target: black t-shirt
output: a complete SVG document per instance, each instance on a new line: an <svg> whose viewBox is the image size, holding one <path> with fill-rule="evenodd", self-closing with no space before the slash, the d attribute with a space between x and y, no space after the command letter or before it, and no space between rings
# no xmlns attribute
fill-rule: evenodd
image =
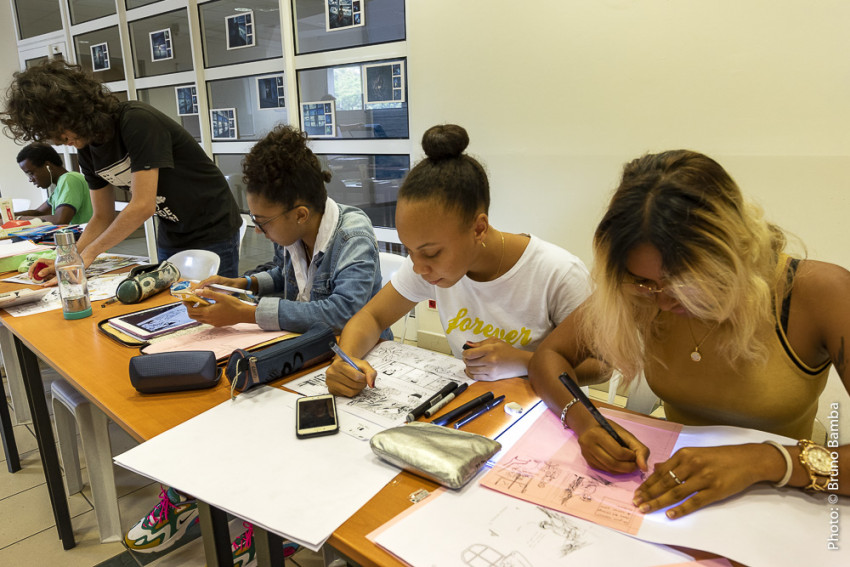
<svg viewBox="0 0 850 567"><path fill-rule="evenodd" d="M159 168L155 215L159 216L158 243L161 247L185 249L226 240L238 231L242 223L236 202L222 173L188 132L170 118L149 105L137 101L121 102L114 137L103 144L90 144L79 151L80 168L92 190L98 190L110 184L116 187L129 188L133 172Z"/></svg>

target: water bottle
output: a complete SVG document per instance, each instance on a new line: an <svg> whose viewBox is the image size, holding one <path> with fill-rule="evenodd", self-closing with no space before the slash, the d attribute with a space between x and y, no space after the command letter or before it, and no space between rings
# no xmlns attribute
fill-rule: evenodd
<svg viewBox="0 0 850 567"><path fill-rule="evenodd" d="M83 261L77 250L73 232L63 230L55 233L56 250L55 269L57 277L60 296L62 301L64 319L78 319L87 317L92 315L92 311Z"/></svg>

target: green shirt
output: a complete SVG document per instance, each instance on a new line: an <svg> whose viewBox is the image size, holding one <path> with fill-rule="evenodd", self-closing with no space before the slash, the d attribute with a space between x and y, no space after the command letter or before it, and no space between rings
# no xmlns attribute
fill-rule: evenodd
<svg viewBox="0 0 850 567"><path fill-rule="evenodd" d="M83 224L89 221L93 213L89 188L84 176L76 172L67 172L58 178L56 188L48 200L54 215L59 206L66 205L75 208L75 213L70 222L72 224Z"/></svg>

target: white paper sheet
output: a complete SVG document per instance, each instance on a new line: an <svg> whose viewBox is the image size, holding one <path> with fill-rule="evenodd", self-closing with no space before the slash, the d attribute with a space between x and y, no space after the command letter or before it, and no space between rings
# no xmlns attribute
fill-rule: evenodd
<svg viewBox="0 0 850 567"><path fill-rule="evenodd" d="M356 430L346 432L360 438L369 438L377 431L404 423L409 412L438 391L450 380L460 383L473 383L465 374L463 362L453 357L408 345L387 341L379 344L369 352L365 358L378 373L374 388L367 388L353 398L337 398L337 410L358 418ZM288 382L285 387L305 395L328 394L325 382L325 368Z"/></svg>
<svg viewBox="0 0 850 567"><path fill-rule="evenodd" d="M298 542L316 551L336 528L352 515L398 473L398 469L378 460L368 445L346 435L335 435L301 440L296 438L294 407L296 395L275 388L261 387L222 404L116 457L115 463L177 489L288 539ZM341 423L348 418L340 414Z"/></svg>
<svg viewBox="0 0 850 567"><path fill-rule="evenodd" d="M836 567L850 565L846 549L830 550L827 545L835 519L850 519L850 498L835 496L836 503L829 503L827 494L809 494L797 488L778 489L760 483L736 496L676 520L670 520L660 511L647 515L638 534L641 539L662 543L674 544L713 552L752 567L799 567L803 566ZM772 439L785 445L795 445L795 440L758 431L731 427L691 427L685 426L680 434L675 450L689 446L713 446L727 444L757 443Z"/></svg>
<svg viewBox="0 0 850 567"><path fill-rule="evenodd" d="M29 315L53 310L62 309L61 299L59 295L58 287L53 287L50 292L44 295L39 301L5 308L7 312L16 317ZM117 288L121 281L126 278L126 273L122 274L112 274L93 278L88 280L88 288L91 301L103 300L114 296ZM92 309L97 309L94 305ZM95 315L98 311L94 311Z"/></svg>
<svg viewBox="0 0 850 567"><path fill-rule="evenodd" d="M480 486L477 477L460 491L439 490L413 508L409 514L381 529L375 540L381 547L415 567L468 567L472 565L504 565L530 567L572 566L615 567L649 567L686 561L692 557L663 546L643 542L590 522L532 504Z"/></svg>

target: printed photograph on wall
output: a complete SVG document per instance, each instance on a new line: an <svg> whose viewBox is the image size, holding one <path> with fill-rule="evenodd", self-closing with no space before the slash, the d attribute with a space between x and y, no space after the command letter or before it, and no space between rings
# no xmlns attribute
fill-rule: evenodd
<svg viewBox="0 0 850 567"><path fill-rule="evenodd" d="M170 29L166 29L150 32L151 54L153 61L160 61L172 59L173 55Z"/></svg>
<svg viewBox="0 0 850 567"><path fill-rule="evenodd" d="M258 108L262 110L271 109L277 109L285 107L283 75L272 75L274 76L261 77L257 78Z"/></svg>
<svg viewBox="0 0 850 567"><path fill-rule="evenodd" d="M325 0L326 31L337 31L356 27L363 26L365 22L365 12L363 9L363 0Z"/></svg>
<svg viewBox="0 0 850 567"><path fill-rule="evenodd" d="M255 46L255 37L253 27L253 11L246 11L236 15L226 16L226 21L227 49L230 50Z"/></svg>
<svg viewBox="0 0 850 567"><path fill-rule="evenodd" d="M335 106L334 101L301 102L302 126L302 130L307 133L309 138L326 138L335 137L336 124L335 123Z"/></svg>
<svg viewBox="0 0 850 567"><path fill-rule="evenodd" d="M177 112L178 116L183 116L198 115L197 91L195 86L190 86L188 87L175 87L177 106Z"/></svg>
<svg viewBox="0 0 850 567"><path fill-rule="evenodd" d="M90 49L92 61L92 68L94 72L109 70L110 68L110 64L108 52L108 43L99 43L101 44L92 45Z"/></svg>
<svg viewBox="0 0 850 567"><path fill-rule="evenodd" d="M213 109L209 112L211 113L212 137L213 140L237 140L236 108L224 108L222 109Z"/></svg>
<svg viewBox="0 0 850 567"><path fill-rule="evenodd" d="M368 65L363 65L363 87L365 104L404 102L404 61L395 61L393 62Z"/></svg>

